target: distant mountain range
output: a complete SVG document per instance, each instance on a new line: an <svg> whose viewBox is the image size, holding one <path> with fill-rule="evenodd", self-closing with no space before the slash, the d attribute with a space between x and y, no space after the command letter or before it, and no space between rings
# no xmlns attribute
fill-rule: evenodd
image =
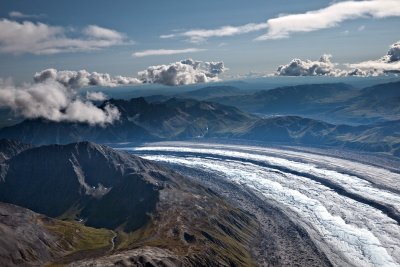
<svg viewBox="0 0 400 267"><path fill-rule="evenodd" d="M106 256L111 252L119 252L120 257L129 257L131 263L140 266L149 266L156 261L159 266L203 266L252 264L252 259L248 249L255 236L258 227L253 217L241 210L233 207L213 192L168 169L154 163L124 152L116 151L106 146L87 142L64 145L53 145L36 147L23 150L0 164L0 231L1 237L0 266L18 266L45 265L49 263L64 264L89 258L93 264L98 257ZM2 147L15 146L10 140L1 140ZM137 257L132 256L136 250L140 250ZM145 259L139 257L147 254Z"/></svg>
<svg viewBox="0 0 400 267"><path fill-rule="evenodd" d="M27 120L13 126L0 129L0 138L8 138L38 145L45 144L63 144L85 140L102 143L133 142L141 142L163 140L177 140L199 138L212 138L253 140L257 141L314 146L330 146L350 148L365 151L382 152L398 156L400 140L400 120L386 121L364 125L353 126L349 125L328 123L321 120L289 115L271 116L264 118L245 112L233 107L207 101L200 101L191 99L173 98L163 101L148 102L143 98L135 98L130 100L117 100L113 99L106 101L102 105L111 104L118 108L122 114L120 120L104 127L78 123L52 122L41 119ZM321 112L328 106L334 109L334 103L344 103L350 100L343 100L350 90L354 96L352 103L369 108L364 99L373 99L384 110L394 118L399 114L387 111L400 108L390 104L396 102L397 92L393 84L383 86L380 94L379 87L365 88L361 93L345 85L323 85L310 89L303 89L312 96L302 96L302 86L267 91L268 99L274 95L274 101L282 104L269 107L278 109L284 103L300 113L301 109L305 112ZM343 114L350 111L351 105L335 110L335 114ZM307 101L314 103L314 107L307 105ZM288 100L287 95L295 96ZM261 96L251 99L256 101ZM287 89L290 93L285 93ZM356 111L361 112L361 108Z"/></svg>
<svg viewBox="0 0 400 267"><path fill-rule="evenodd" d="M207 136L223 135L225 133L230 133L241 127L251 124L259 118L234 108L214 103L192 100L183 100L175 98L159 103L149 103L142 97L129 100L108 100L102 105L111 104L117 107L121 113L121 119L106 127L98 126L91 126L87 124L62 122L52 122L41 119L31 120L26 120L16 125L0 129L0 137L13 139L28 143L41 144L51 144L55 143L62 144L85 140L103 143L109 143L133 141L145 141L165 139L196 138Z"/></svg>
<svg viewBox="0 0 400 267"><path fill-rule="evenodd" d="M247 140L252 140L311 146L329 146L339 148L347 148L360 151L375 152L382 152L396 156L400 156L400 120L380 123L369 125L352 126L346 125L335 125L321 121L294 116L280 116L275 118L263 119L258 121L245 131L241 133L236 133L231 137Z"/></svg>
<svg viewBox="0 0 400 267"><path fill-rule="evenodd" d="M215 102L236 107L245 111L267 115L291 115L304 116L312 118L324 120L335 123L355 123L362 124L380 122L388 120L400 120L400 82L391 82L393 83L379 84L359 90L349 85L341 83L325 84L309 84L294 86L289 86L268 90L262 90L251 94L229 95L207 98L207 101Z"/></svg>

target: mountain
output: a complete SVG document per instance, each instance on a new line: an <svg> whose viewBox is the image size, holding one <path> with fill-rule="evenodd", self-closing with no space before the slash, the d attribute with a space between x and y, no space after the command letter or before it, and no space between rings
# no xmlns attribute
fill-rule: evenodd
<svg viewBox="0 0 400 267"><path fill-rule="evenodd" d="M209 102L190 99L184 99L172 98L160 103L149 103L143 98L128 100L111 100L106 102L117 107L120 109L122 117L137 124L158 138L181 138L186 137L191 138L196 137L200 137L211 134L230 131L236 127L256 119L256 117L245 113L235 108Z"/></svg>
<svg viewBox="0 0 400 267"><path fill-rule="evenodd" d="M365 88L360 91L359 95L346 102L346 104L331 111L329 115L336 117L342 120L346 120L346 118L353 118L353 120L358 120L364 122L378 122L388 120L400 120L400 82L391 82L393 83L380 84Z"/></svg>
<svg viewBox="0 0 400 267"><path fill-rule="evenodd" d="M0 107L0 128L1 128L13 125L22 121L23 119L15 114L16 113L9 109L8 108Z"/></svg>
<svg viewBox="0 0 400 267"><path fill-rule="evenodd" d="M103 229L96 229L84 226L77 222L68 222L50 218L27 209L17 206L0 202L0 265L5 267L12 266L42 266L55 259L79 251L93 255L94 250L101 254L108 251L111 245L110 241L113 236L112 231Z"/></svg>
<svg viewBox="0 0 400 267"><path fill-rule="evenodd" d="M34 144L49 144L53 143L64 144L72 142L88 140L103 143L151 141L168 138L192 138L232 131L236 128L249 123L257 119L256 117L241 111L235 108L209 102L193 100L173 98L160 103L149 103L143 98L136 98L129 100L117 100L113 99L106 101L103 105L111 104L118 108L121 114L121 119L106 127L98 126L91 126L87 124L63 122L53 122L40 119L28 120L13 126L0 129L0 137L11 138Z"/></svg>
<svg viewBox="0 0 400 267"><path fill-rule="evenodd" d="M307 114L328 109L335 104L343 102L352 96L357 94L357 91L351 86L341 83L335 83L333 84L308 84L302 85L281 87L269 90L262 90L253 94L238 96L212 98L207 100L211 101L237 107L246 111L269 114L269 113L280 114Z"/></svg>
<svg viewBox="0 0 400 267"><path fill-rule="evenodd" d="M151 175L147 175L147 172L158 173L159 168L132 155L114 151L104 146L86 142L62 146L56 145L44 146L24 151L6 162L7 171L2 171L0 190L0 201L11 203L28 208L51 217L71 216L75 218L84 218L89 226L99 227L116 228L124 224L125 229L130 230L140 227L148 220L147 213L153 211L159 196L158 192L162 186L162 182ZM113 203L121 203L120 209L111 208ZM130 194L123 194L123 192L130 192ZM140 192L142 197L137 196Z"/></svg>
<svg viewBox="0 0 400 267"><path fill-rule="evenodd" d="M51 122L43 120L28 120L14 126L5 128L0 130L0 137L19 139L25 142L31 142L35 144L64 143L87 140L103 143L134 142L142 142L162 140L176 140L206 138L228 138L290 144L301 144L311 146L340 146L367 151L377 151L397 155L399 120L379 122L366 125L349 125L340 123L336 124L313 118L305 118L301 116L283 115L268 116L263 118L241 111L237 108L207 101L201 101L190 99L172 98L162 102L148 102L143 97L129 100L110 99L102 105L114 105L120 110L121 116L120 120L104 127L84 124ZM331 101L341 99L340 95L333 97L334 93L340 91L345 95L346 90L352 90L345 86L341 90L330 84L324 92L314 93L315 98L311 101L320 103L320 108L312 107L307 108L308 112L325 109L323 100L314 100L324 96ZM307 105L302 103L309 98L305 97L297 105L295 99L291 99L293 106L298 107L304 105L304 113ZM377 98L374 92L369 89L363 95ZM278 89L284 97L280 101L286 101L285 89ZM293 92L300 92L302 87L292 87ZM318 85L320 89L327 85ZM312 91L317 89L306 89Z"/></svg>
<svg viewBox="0 0 400 267"><path fill-rule="evenodd" d="M233 86L225 85L217 85L213 86L209 86L202 88L189 91L185 91L173 94L160 94L147 96L143 97L150 103L157 102L162 102L174 97L182 99L187 99L204 100L217 97L222 97L242 95L249 93L250 90L243 90Z"/></svg>
<svg viewBox="0 0 400 267"><path fill-rule="evenodd" d="M14 156L27 149L32 148L32 145L28 144L22 143L18 141L7 139L0 139L0 163Z"/></svg>
<svg viewBox="0 0 400 267"><path fill-rule="evenodd" d="M400 120L396 121L391 121L369 125L352 126L346 125L336 125L316 120L294 116L279 116L273 118L263 119L259 120L250 127L241 132L238 132L230 136L232 138L290 144L294 144L312 146L330 146L338 148L343 147L361 151L378 152L399 156L400 154Z"/></svg>
<svg viewBox="0 0 400 267"><path fill-rule="evenodd" d="M400 155L400 120L397 120L374 124L375 125L366 125L351 127L344 125L338 126L331 135L339 144L342 143L346 147L363 151L380 152L384 152L399 157Z"/></svg>
<svg viewBox="0 0 400 267"><path fill-rule="evenodd" d="M267 115L291 115L304 116L316 119L324 120L334 123L350 123L362 124L380 122L387 120L396 120L400 119L400 82L391 82L393 83L380 84L360 90L354 89L352 86L341 83L325 84L309 84L294 86L279 87L275 89L259 91L255 93L239 96L215 97L207 100L236 107L245 111Z"/></svg>
<svg viewBox="0 0 400 267"><path fill-rule="evenodd" d="M182 98L187 98L199 100L205 100L210 98L219 97L233 96L245 94L246 91L245 91L233 86L224 85L221 85L217 86L210 86L194 90L188 92L184 92L179 94L176 94L175 97Z"/></svg>
<svg viewBox="0 0 400 267"><path fill-rule="evenodd" d="M145 130L133 122L126 120L117 122L107 127L97 126L93 126L83 123L57 122L45 120L46 119L28 119L18 124L0 129L0 137L20 140L26 143L30 143L38 145L47 144L65 144L73 142L83 141L87 140L101 142L122 142L128 140L142 141L151 140L155 140L155 137Z"/></svg>
<svg viewBox="0 0 400 267"><path fill-rule="evenodd" d="M242 139L273 142L321 145L328 145L329 141L325 136L335 129L335 125L316 120L294 116L279 116L274 118L262 119L255 123L245 131L234 135L234 137Z"/></svg>
<svg viewBox="0 0 400 267"><path fill-rule="evenodd" d="M30 211L16 207L12 215L13 207L0 204L0 215L6 218L0 221L0 231L3 231L2 238L8 244L0 247L0 255L6 255L4 259L0 258L0 265L8 266L7 262L29 265L31 257L40 262L46 260L58 264L65 264L89 258L107 256L110 252L124 255L144 250L149 257L132 259L132 263L143 264L155 262L166 265L200 265L204 266L253 265L253 260L250 253L250 246L255 239L258 225L253 216L232 206L212 191L199 185L176 173L159 165L124 152L116 151L106 146L85 142L63 145L53 145L31 148L20 153L1 164L0 193L0 201L30 209ZM22 252L20 257L14 255L16 245ZM21 232L11 232L14 224ZM60 234L65 243L58 244ZM47 219L44 215L57 219ZM89 240L79 242L80 238ZM167 254L169 258L162 258Z"/></svg>

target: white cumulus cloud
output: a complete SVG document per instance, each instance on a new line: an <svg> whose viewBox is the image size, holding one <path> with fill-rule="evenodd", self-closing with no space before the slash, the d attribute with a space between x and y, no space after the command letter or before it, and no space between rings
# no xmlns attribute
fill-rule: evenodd
<svg viewBox="0 0 400 267"><path fill-rule="evenodd" d="M325 76L323 75L332 76L341 76L341 71L335 68L335 64L331 62L332 55L327 54L323 54L318 61L308 60L294 59L289 63L285 65L281 65L277 70L276 74L280 76Z"/></svg>
<svg viewBox="0 0 400 267"><path fill-rule="evenodd" d="M131 77L119 76L112 76L107 73L89 72L85 70L76 71L72 71L66 70L59 71L55 69L47 69L34 74L34 82L39 83L50 80L56 81L62 84L67 87L76 88L81 88L87 86L107 86L112 87L120 85L137 84L142 82L136 78Z"/></svg>
<svg viewBox="0 0 400 267"><path fill-rule="evenodd" d="M145 70L138 73L139 79L145 83L158 83L171 86L210 82L218 80L218 74L224 72L225 68L223 62L208 62L196 61L191 59L188 59L173 63L167 65L163 65L151 66Z"/></svg>
<svg viewBox="0 0 400 267"><path fill-rule="evenodd" d="M114 122L119 119L120 113L117 108L107 104L103 109L96 106L90 101L80 98L77 91L71 88L66 87L60 83L53 80L48 80L40 83L28 84L19 87L10 82L0 80L0 107L5 108L9 108L17 114L26 118L43 118L51 121L62 122L60 121L86 123L93 125L99 125L103 126Z"/></svg>
<svg viewBox="0 0 400 267"><path fill-rule="evenodd" d="M38 55L45 54L53 54L67 52L87 51L96 50L126 43L126 38L123 34L113 30L104 28L94 25L87 26L79 33L79 37L70 37L70 31L63 27L57 26L53 26L39 22L35 23L29 21L19 22L12 20L0 19L0 52L5 53L18 54L29 53Z"/></svg>
<svg viewBox="0 0 400 267"><path fill-rule="evenodd" d="M328 54L323 54L319 60L303 60L297 58L292 60L287 64L279 66L275 74L279 76L331 76L335 77L352 76L375 76L383 74L377 71L360 68L355 66L351 69L342 69L337 67L338 63L331 62L332 56Z"/></svg>
<svg viewBox="0 0 400 267"><path fill-rule="evenodd" d="M103 101L109 98L103 93L101 92L86 92L86 99L90 101Z"/></svg>
<svg viewBox="0 0 400 267"><path fill-rule="evenodd" d="M349 67L361 69L365 71L373 72L379 74L385 73L389 72L400 73L400 41L399 41L391 45L386 55L381 58L377 60L371 60L352 64L348 64Z"/></svg>

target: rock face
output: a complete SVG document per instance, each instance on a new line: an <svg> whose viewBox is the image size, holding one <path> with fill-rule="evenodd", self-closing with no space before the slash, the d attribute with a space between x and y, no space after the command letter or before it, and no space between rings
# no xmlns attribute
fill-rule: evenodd
<svg viewBox="0 0 400 267"><path fill-rule="evenodd" d="M49 233L43 225L36 223L40 219L40 215L29 210L8 204L0 203L0 232L1 236L0 243L0 264L4 266L23 264L27 261L33 262L50 260L52 256L49 249L51 244L57 240L56 236Z"/></svg>
<svg viewBox="0 0 400 267"><path fill-rule="evenodd" d="M130 250L109 256L105 256L95 259L83 260L71 263L67 266L74 267L111 267L120 265L121 266L129 266L133 267L142 266L154 266L173 267L182 265L181 260L175 255L168 250L159 248L143 247L145 248L134 249L136 250Z"/></svg>
<svg viewBox="0 0 400 267"><path fill-rule="evenodd" d="M8 161L6 166L7 170L3 175L3 183L0 183L0 201L16 204L33 210L51 217L66 217L85 220L86 225L114 229L124 224L125 230L133 230L142 226L148 219L147 213L154 211L163 182L150 174L164 171L151 163L129 154L115 151L105 146L87 142L83 142L64 146L56 145L44 146L28 150L14 157Z"/></svg>
<svg viewBox="0 0 400 267"><path fill-rule="evenodd" d="M93 261L99 266L119 264L127 261L145 266L155 265L164 266L190 265L197 266L228 266L253 265L254 261L249 251L257 232L258 224L253 216L239 209L233 207L215 193L162 166L127 153L116 151L106 146L85 142L66 145L54 145L38 147L24 151L1 164L2 179L0 183L0 201L18 205L33 211L13 206L5 206L0 222L2 238L8 244L0 243L1 254L0 265L10 266L14 264L31 265L48 262L59 264L67 264L79 262L78 266L84 266ZM50 217L66 220L62 221L49 218L33 212L44 214ZM13 232L13 224L19 227L17 233ZM16 240L14 243L6 240Z"/></svg>
<svg viewBox="0 0 400 267"><path fill-rule="evenodd" d="M94 229L85 227L78 223L58 221L36 213L24 208L9 204L4 203L0 203L0 266L39 266L44 265L48 262L73 252L78 249L81 249L83 243L86 249L109 249L109 241L112 235L111 231Z"/></svg>
<svg viewBox="0 0 400 267"><path fill-rule="evenodd" d="M18 141L7 139L0 139L0 162L2 162L18 154L23 151L33 147L33 146L29 144L25 144Z"/></svg>

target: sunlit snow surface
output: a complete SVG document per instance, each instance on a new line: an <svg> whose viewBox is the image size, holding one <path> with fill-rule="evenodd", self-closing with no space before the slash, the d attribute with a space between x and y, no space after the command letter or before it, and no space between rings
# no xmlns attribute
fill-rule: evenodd
<svg viewBox="0 0 400 267"><path fill-rule="evenodd" d="M399 187L400 175L382 168L337 158L302 152L249 146L205 144L185 142L153 143L139 147L126 147L121 149L139 153L143 157L148 159L171 164L176 164L217 174L231 182L245 186L262 195L266 202L274 204L287 214L294 222L298 223L307 230L314 241L328 256L334 262L343 262L357 266L400 266L400 226L396 221L372 205L365 204L332 189L319 182L306 177L305 173L327 180L331 183L346 189L353 196L358 196L386 207L391 207L396 213L400 212L400 202ZM344 173L345 169L351 169L351 174Z"/></svg>

